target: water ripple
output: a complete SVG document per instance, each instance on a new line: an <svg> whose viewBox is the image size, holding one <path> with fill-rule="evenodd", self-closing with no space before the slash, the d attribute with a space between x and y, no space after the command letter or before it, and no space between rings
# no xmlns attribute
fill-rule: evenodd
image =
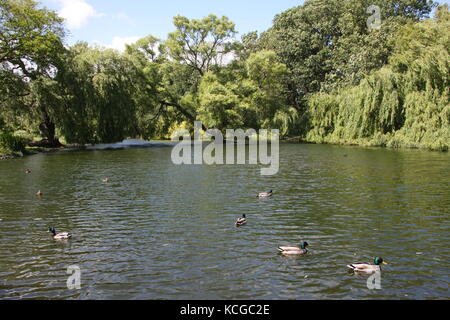
<svg viewBox="0 0 450 320"><path fill-rule="evenodd" d="M61 153L29 157L0 163L0 299L348 299L448 299L450 279L448 243L450 239L449 211L450 203L450 171L448 154L414 151L401 151L287 144L281 146L280 174L272 177L259 176L259 166L173 166L170 160L170 148L155 148ZM367 287L367 277L347 273L346 264L358 262L370 262L380 254L390 263L382 271L382 290L371 291ZM298 245L303 239L310 243L310 255L299 257L283 257L276 252L279 245ZM81 267L82 290L67 290L67 268L74 265ZM58 231L70 231L74 236L71 241L54 242L47 231L49 226L55 226ZM250 221L247 226L236 228L233 221L245 213ZM256 193L275 189L274 198L257 200ZM41 199L34 195L39 189L45 193ZM33 169L31 175L24 175L25 168ZM101 183L106 176L110 183Z"/></svg>

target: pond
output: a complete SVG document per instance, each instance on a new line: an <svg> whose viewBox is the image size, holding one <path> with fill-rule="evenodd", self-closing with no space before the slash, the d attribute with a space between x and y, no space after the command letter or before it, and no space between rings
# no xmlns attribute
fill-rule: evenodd
<svg viewBox="0 0 450 320"><path fill-rule="evenodd" d="M274 176L261 176L258 165L208 165L176 166L171 161L172 148L157 144L149 147L117 150L62 151L0 162L0 299L269 299L449 299L450 270L449 265L450 154L425 151L343 147L324 145L280 144L280 172ZM372 262L374 257L381 257L390 264L382 267L380 290L368 290L367 276L357 276L348 272L346 264L360 262ZM299 257L288 257L278 254L278 245L299 245L302 240L309 242L309 254ZM69 290L67 285L69 266L78 266L80 271L81 290ZM68 231L74 235L70 241L54 241L47 231L53 225L58 232ZM245 213L249 224L237 229L234 222ZM274 190L273 198L257 199L256 193ZM42 197L35 196L38 189L44 193Z"/></svg>

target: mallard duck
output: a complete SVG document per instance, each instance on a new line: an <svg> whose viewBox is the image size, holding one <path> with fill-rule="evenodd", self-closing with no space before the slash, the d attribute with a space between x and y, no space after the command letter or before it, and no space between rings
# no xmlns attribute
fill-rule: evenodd
<svg viewBox="0 0 450 320"><path fill-rule="evenodd" d="M269 190L271 191L267 193L259 193L257 196L257 197L262 198L272 197L273 193L273 190Z"/></svg>
<svg viewBox="0 0 450 320"><path fill-rule="evenodd" d="M25 173L27 174L31 174L32 171L30 169L26 169Z"/></svg>
<svg viewBox="0 0 450 320"><path fill-rule="evenodd" d="M50 229L49 227L49 232L53 233L52 234L53 239L58 240L70 239L72 236L72 235L66 232L64 233L58 233L57 235L55 228L51 227Z"/></svg>
<svg viewBox="0 0 450 320"><path fill-rule="evenodd" d="M109 182L109 178L105 178L101 180L103 181L101 182L105 183L108 183Z"/></svg>
<svg viewBox="0 0 450 320"><path fill-rule="evenodd" d="M303 241L300 246L301 247L280 247L277 249L281 252L280 253L288 255L304 255L308 253L308 250L305 248L310 245L305 241Z"/></svg>
<svg viewBox="0 0 450 320"><path fill-rule="evenodd" d="M40 197L44 195L43 194L40 190L36 193L36 196Z"/></svg>
<svg viewBox="0 0 450 320"><path fill-rule="evenodd" d="M242 218L239 218L236 222L236 226L239 227L245 225L247 223L247 219L245 213Z"/></svg>
<svg viewBox="0 0 450 320"><path fill-rule="evenodd" d="M376 257L374 260L374 265L368 264L353 264L347 265L347 267L355 272L360 272L369 273L380 272L381 270L381 264L387 264L382 258Z"/></svg>

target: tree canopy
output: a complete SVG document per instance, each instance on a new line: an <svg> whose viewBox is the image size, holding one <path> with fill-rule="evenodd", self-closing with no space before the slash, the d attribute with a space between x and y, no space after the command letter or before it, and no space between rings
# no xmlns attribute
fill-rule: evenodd
<svg viewBox="0 0 450 320"><path fill-rule="evenodd" d="M390 58L390 63L363 79L360 84L331 94L321 93L314 95L309 101L309 111L313 128L308 134L308 139L315 142L352 143L369 145L397 147L401 146L429 148L435 150L448 150L450 139L450 57L449 53L450 39L448 32L450 25L448 8L441 7L436 19L405 25L400 29L393 45L393 54Z"/></svg>
<svg viewBox="0 0 450 320"><path fill-rule="evenodd" d="M449 8L444 5L437 9L435 18L428 17L437 4L427 0L306 0L304 4L285 11L275 16L272 27L263 33L250 32L237 39L236 25L226 17L218 17L212 14L200 19L191 19L179 15L173 18L174 29L165 40L149 35L126 47L124 52L92 45L82 42L69 46L64 46L65 32L62 19L33 0L0 0L0 132L27 132L29 136L40 135L49 146L58 146L58 136L66 142L83 144L119 141L126 138L166 139L179 127L192 128L194 120L201 120L205 128L280 129L282 136L300 136L304 141L429 148L436 150L447 150L449 145Z"/></svg>

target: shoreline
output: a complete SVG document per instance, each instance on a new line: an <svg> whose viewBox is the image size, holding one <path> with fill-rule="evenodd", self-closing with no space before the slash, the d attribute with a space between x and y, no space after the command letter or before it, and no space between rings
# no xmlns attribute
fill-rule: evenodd
<svg viewBox="0 0 450 320"><path fill-rule="evenodd" d="M57 152L68 148L64 146L65 147L53 148L33 147L27 147L24 153L20 152L19 152L11 154L0 154L0 161L5 160L9 160L27 157L28 156L44 153L50 153Z"/></svg>
<svg viewBox="0 0 450 320"><path fill-rule="evenodd" d="M405 147L391 147L380 145L370 145L354 143L337 143L325 142L321 143L309 141L305 140L298 136L296 137L287 137L279 141L282 143L298 144L319 145L326 145L347 147L364 148L375 148L391 150L419 150L431 152L448 153L450 150L434 150L429 148L411 147L403 146ZM27 147L24 153L20 152L11 154L0 154L0 161L16 159L34 155L38 154L42 154L58 152L64 150L70 149L75 150L86 150L87 146L77 144L73 144L55 148L33 147ZM167 140L154 140L154 142L164 142Z"/></svg>

